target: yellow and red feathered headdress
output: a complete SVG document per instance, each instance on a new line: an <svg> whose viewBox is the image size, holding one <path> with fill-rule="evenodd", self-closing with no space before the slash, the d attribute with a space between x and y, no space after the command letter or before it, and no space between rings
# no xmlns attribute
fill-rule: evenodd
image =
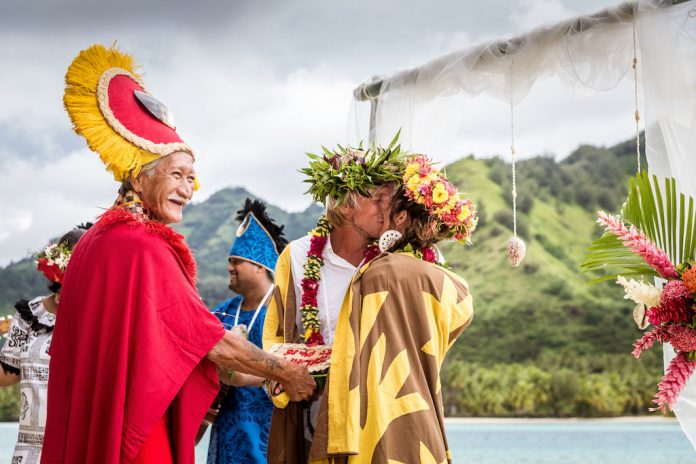
<svg viewBox="0 0 696 464"><path fill-rule="evenodd" d="M107 169L112 172L116 180L121 181L130 176L137 176L143 165L178 151L183 151L193 155L193 151L177 134L173 118L167 107L148 93L143 84L132 56L121 52L114 46L108 48L97 44L82 51L73 61L67 71L64 104L72 122L75 132L85 138L90 148L99 154Z"/></svg>

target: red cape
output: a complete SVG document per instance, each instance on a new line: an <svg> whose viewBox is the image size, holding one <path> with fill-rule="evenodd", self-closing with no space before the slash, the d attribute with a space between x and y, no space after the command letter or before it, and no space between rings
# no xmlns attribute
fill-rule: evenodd
<svg viewBox="0 0 696 464"><path fill-rule="evenodd" d="M119 209L112 209L103 215L94 227L82 237L72 256L62 289L58 318L52 339L47 423L42 456L42 463L131 463L158 421L169 408L170 433L175 463L194 463L194 440L198 427L218 391L218 378L213 364L204 357L225 333L223 326L205 307L195 288L195 263L181 235L158 223L138 221L131 214Z"/></svg>

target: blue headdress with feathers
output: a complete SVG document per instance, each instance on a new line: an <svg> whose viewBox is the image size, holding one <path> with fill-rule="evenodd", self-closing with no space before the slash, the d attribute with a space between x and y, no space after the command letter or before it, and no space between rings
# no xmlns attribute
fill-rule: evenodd
<svg viewBox="0 0 696 464"><path fill-rule="evenodd" d="M253 200L247 198L243 209L237 211L237 219L240 223L235 239L229 254L230 257L242 259L260 265L273 273L280 253L287 244L283 232L284 226L278 226L267 214L265 204L259 200Z"/></svg>

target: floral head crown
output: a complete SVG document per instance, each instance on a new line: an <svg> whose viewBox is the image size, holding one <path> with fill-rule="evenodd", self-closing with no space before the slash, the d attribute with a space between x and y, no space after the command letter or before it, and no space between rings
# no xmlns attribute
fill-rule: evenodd
<svg viewBox="0 0 696 464"><path fill-rule="evenodd" d="M415 203L423 205L431 216L436 218L438 228L446 228L448 232L448 238L452 238L462 243L466 243L475 229L478 221L475 207L470 199L465 199L453 184L446 179L445 174L434 168L431 160L423 155L411 155L405 161L405 170L403 174L404 191L407 198Z"/></svg>
<svg viewBox="0 0 696 464"><path fill-rule="evenodd" d="M373 145L366 149L362 148L362 143L356 148L338 146L337 150L331 151L322 146L324 156L307 153L311 160L309 167L299 170L308 177L304 182L312 184L306 193L313 195L314 200L325 204L327 198L333 198L340 204L349 191L355 191L361 195L369 196L369 189L390 182L400 180L401 162L400 156L401 148L397 143L399 136L398 132L388 147L384 148Z"/></svg>
<svg viewBox="0 0 696 464"><path fill-rule="evenodd" d="M48 280L59 283L63 283L63 277L72 253L72 251L64 241L58 244L49 244L42 252L38 253L36 258L37 269L45 275Z"/></svg>

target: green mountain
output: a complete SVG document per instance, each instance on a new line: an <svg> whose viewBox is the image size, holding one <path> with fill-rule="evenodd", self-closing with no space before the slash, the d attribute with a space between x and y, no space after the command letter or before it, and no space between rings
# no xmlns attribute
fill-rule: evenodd
<svg viewBox="0 0 696 464"><path fill-rule="evenodd" d="M227 287L229 279L226 269L227 257L237 229L236 212L241 209L247 197L257 198L243 188L226 188L215 193L205 201L188 207L184 214L184 220L175 228L181 233L185 235L198 263L198 288L203 298L210 307L231 295ZM284 224L286 237L291 240L301 237L311 229L323 210L319 205L312 205L304 211L297 213L288 213L273 205L269 205L268 212L280 224Z"/></svg>
<svg viewBox="0 0 696 464"><path fill-rule="evenodd" d="M480 224L470 248L447 243L441 247L450 265L469 282L474 297L475 318L453 349L443 372L443 391L450 414L517 416L611 415L645 413L661 371L658 351L637 362L630 357L633 341L641 335L632 322L630 302L623 301L621 289L609 281L589 287L578 267L591 240L601 233L595 221L597 208L617 212L626 195L628 179L635 170L635 145L630 141L609 148L582 146L562 161L540 156L517 163L518 201L518 232L527 244L527 257L517 269L508 264L504 249L512 231L510 165L499 158L479 159L470 156L445 167L450 178L479 205ZM241 188L225 188L202 202L188 207L177 229L186 236L199 264L199 290L209 307L231 295L227 288L226 257L237 227L234 217L249 193ZM28 259L0 269L0 310L7 314L16 298L31 297L45 291L44 283ZM270 213L286 226L286 235L293 240L311 229L322 209L315 205L302 212L292 214L270 205Z"/></svg>

